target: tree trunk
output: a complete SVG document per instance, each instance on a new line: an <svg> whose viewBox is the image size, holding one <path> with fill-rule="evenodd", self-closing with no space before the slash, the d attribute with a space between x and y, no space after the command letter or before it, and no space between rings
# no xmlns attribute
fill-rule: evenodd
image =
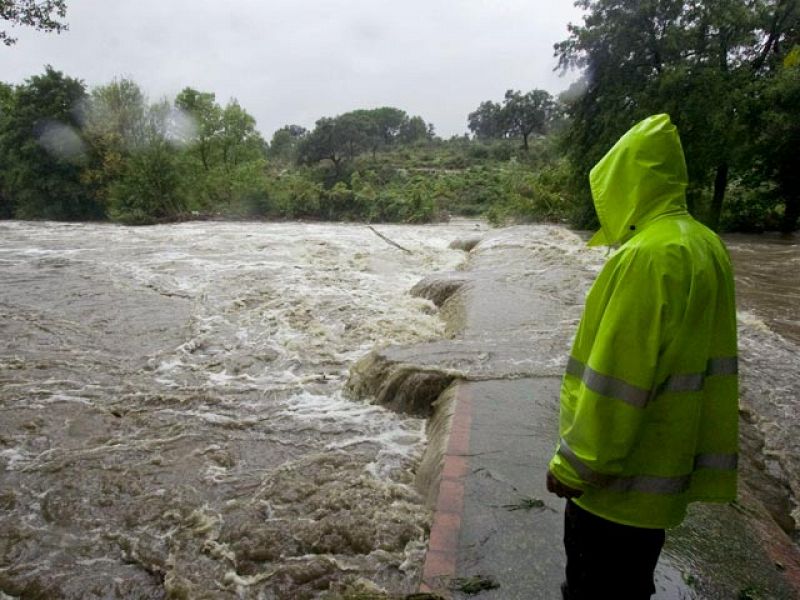
<svg viewBox="0 0 800 600"><path fill-rule="evenodd" d="M714 184L714 191L709 213L708 225L716 232L719 227L720 218L728 180L729 166L727 163L722 163L717 168Z"/></svg>
<svg viewBox="0 0 800 600"><path fill-rule="evenodd" d="M526 153L528 152L529 148L528 142L528 138L529 134L527 133L523 133L523 148Z"/></svg>
<svg viewBox="0 0 800 600"><path fill-rule="evenodd" d="M790 233L797 229L798 221L800 218L800 195L797 193L789 193L785 195L785 204L784 215L781 224L781 231L784 233Z"/></svg>

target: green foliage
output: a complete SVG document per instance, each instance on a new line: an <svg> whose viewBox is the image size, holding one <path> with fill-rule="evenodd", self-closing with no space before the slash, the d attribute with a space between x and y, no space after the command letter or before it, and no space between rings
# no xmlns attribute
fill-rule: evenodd
<svg viewBox="0 0 800 600"><path fill-rule="evenodd" d="M131 225L165 222L197 215L227 215L237 217L423 222L439 217L437 177L426 174L411 175L385 160L389 153L405 147L417 153L432 142L432 128L421 119L391 107L353 111L332 119L322 119L311 134L299 126L286 126L275 133L269 148L257 130L255 120L234 100L220 107L213 94L186 87L172 104L165 100L151 104L134 81L119 78L86 94L83 84L48 68L45 74L16 87L0 84L0 217L71 219L104 218ZM294 158L302 157L310 166L293 166Z"/></svg>
<svg viewBox="0 0 800 600"><path fill-rule="evenodd" d="M505 95L505 99L501 113L501 121L510 136L522 137L524 150L528 151L528 139L531 134L538 134L543 135L549 122L554 118L557 113L556 103L548 92L537 89L524 94L518 91L508 90Z"/></svg>
<svg viewBox="0 0 800 600"><path fill-rule="evenodd" d="M191 119L191 128L185 140L186 150L183 156L183 166L187 174L187 191L197 209L205 211L229 208L258 195L263 187L262 174L265 166L266 144L257 129L255 119L234 100L223 107L216 103L214 94L196 91L192 88L186 88L176 97L175 106Z"/></svg>
<svg viewBox="0 0 800 600"><path fill-rule="evenodd" d="M87 160L85 141L81 137L78 108L87 96L82 81L67 77L48 66L43 75L32 77L10 93L6 87L3 112L0 116L0 182L4 207L2 212L19 218L72 219L93 219L102 217L102 209L82 185L80 178L81 171Z"/></svg>
<svg viewBox="0 0 800 600"><path fill-rule="evenodd" d="M405 121L400 127L395 141L405 145L424 143L431 140L434 136L433 124L426 124L422 117L418 116L413 116Z"/></svg>
<svg viewBox="0 0 800 600"><path fill-rule="evenodd" d="M771 181L775 183L777 195L784 204L783 214L779 227L783 231L788 233L796 229L800 218L800 171L797 167L797 154L800 147L800 45L796 45L776 67L772 77L765 78L759 82L757 100L752 102L749 111L749 124L750 140L759 157L753 164L762 181Z"/></svg>
<svg viewBox="0 0 800 600"><path fill-rule="evenodd" d="M703 208L708 224L718 225L729 178L740 179L763 154L753 143L759 129L752 128L748 114L765 112L769 105L761 90L774 77L785 52L792 47L788 40L796 39L799 15L797 2L730 0L708 3L687 3L671 0L660 2L635 2L631 0L580 0L575 4L587 11L583 25L569 25L570 37L555 46L561 67L585 69L582 88L564 96L570 121L563 143L572 173L572 194L581 206L573 213L583 219L592 212L588 183L588 171L626 129L645 116L660 112L669 112L680 131L690 174L690 209L698 213ZM705 196L710 188L710 202L702 208L692 201Z"/></svg>
<svg viewBox="0 0 800 600"><path fill-rule="evenodd" d="M760 187L755 187L737 179L730 185L728 196L721 218L721 226L725 231L760 232L779 229L782 221L784 208L776 186L768 183L762 183Z"/></svg>
<svg viewBox="0 0 800 600"><path fill-rule="evenodd" d="M81 181L100 206L107 210L109 202L110 187L122 176L131 153L145 143L146 118L148 109L144 95L136 83L126 79L120 79L94 89L84 106L83 115L83 136L89 148L90 159L81 173Z"/></svg>
<svg viewBox="0 0 800 600"><path fill-rule="evenodd" d="M8 22L13 26L29 26L41 31L60 33L68 27L62 20L66 15L66 0L46 0L42 1L22 0L0 0L0 20ZM0 41L7 46L15 44L17 39L9 35L6 31L0 30Z"/></svg>
<svg viewBox="0 0 800 600"><path fill-rule="evenodd" d="M505 171L501 182L503 193L502 199L491 207L486 217L494 224L502 224L510 220L517 222L561 222L570 218L573 207L569 201L567 181L569 176L566 163L562 160L554 164L546 166L534 172L527 169L518 168Z"/></svg>
<svg viewBox="0 0 800 600"><path fill-rule="evenodd" d="M175 99L175 106L192 117L195 127L193 143L189 149L189 155L194 157L203 171L209 171L217 161L216 152L217 141L222 129L222 108L216 103L214 94L201 92L189 87L182 90Z"/></svg>
<svg viewBox="0 0 800 600"><path fill-rule="evenodd" d="M287 125L275 131L269 145L267 153L269 159L286 164L296 163L299 144L308 133L306 129L298 125Z"/></svg>
<svg viewBox="0 0 800 600"><path fill-rule="evenodd" d="M132 151L120 175L110 186L108 215L111 219L125 224L140 225L174 220L186 213L187 205L183 183L186 179L181 172L178 149L168 137L170 108L169 104L161 103L150 107L143 126L142 143Z"/></svg>
<svg viewBox="0 0 800 600"><path fill-rule="evenodd" d="M501 138L505 136L506 132L503 126L502 111L502 106L491 101L483 101L477 109L468 115L468 127L478 139L483 140Z"/></svg>
<svg viewBox="0 0 800 600"><path fill-rule="evenodd" d="M468 126L478 139L482 140L504 138L522 138L524 151L529 149L529 137L533 134L544 135L550 125L556 121L561 113L557 103L546 90L535 89L524 94L518 91L511 90L507 91L502 105L489 101L482 102L476 110L468 115Z"/></svg>
<svg viewBox="0 0 800 600"><path fill-rule="evenodd" d="M275 181L269 184L268 195L272 208L277 216L293 219L298 218L304 218L316 216L320 210L323 196L323 189L322 185L304 176L304 172L294 172L279 176Z"/></svg>
<svg viewBox="0 0 800 600"><path fill-rule="evenodd" d="M346 163L350 163L360 155L370 153L374 156L377 151L393 147L403 143L417 143L432 137L432 126L426 126L420 117L409 118L405 112L390 106L368 110L356 110L333 117L323 117L316 122L314 129L300 141L298 149L298 163L308 165L314 165L322 161L329 161L334 171L331 186L347 174Z"/></svg>

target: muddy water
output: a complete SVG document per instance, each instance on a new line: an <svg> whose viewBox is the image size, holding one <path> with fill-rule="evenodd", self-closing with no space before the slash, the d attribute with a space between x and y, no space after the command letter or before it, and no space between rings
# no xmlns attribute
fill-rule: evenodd
<svg viewBox="0 0 800 600"><path fill-rule="evenodd" d="M411 471L424 443L424 422L341 397L349 365L375 345L390 343L409 344L441 336L443 326L432 303L405 293L424 273L455 268L464 258L463 252L447 249L448 242L476 228L474 223L378 229L414 253L402 253L359 225L247 224L207 223L135 229L98 225L4 222L0 229L0 592L27 598L320 598L361 578L400 594L412 590L424 551L429 517L411 483Z"/></svg>
<svg viewBox="0 0 800 600"><path fill-rule="evenodd" d="M725 238L734 263L736 278L737 303L739 310L739 343L741 366L741 402L744 416L756 426L763 436L763 466L772 479L788 489L790 510L795 527L800 526L800 239L766 235L732 235ZM795 528L793 535L796 542L800 542L800 536Z"/></svg>
<svg viewBox="0 0 800 600"><path fill-rule="evenodd" d="M412 484L412 472L424 445L424 421L344 398L341 392L351 364L378 344L410 345L443 336L445 325L432 303L405 293L426 273L456 269L465 253L446 249L451 240L475 234L475 223L378 229L414 253L405 254L358 225L248 224L209 223L134 229L107 226L0 222L0 592L28 598L325 598L348 586L364 590L374 583L396 594L412 591L423 557L429 516ZM798 360L799 245L761 237L732 237L728 241L737 268L744 410L764 438L764 469L787 489L796 519L800 489L800 364ZM601 251L585 249L579 236L557 228L518 227L503 233L513 247L535 237L535 261L577 260L582 266L574 281L552 282L554 294L570 296L578 318L582 295L605 259ZM509 376L516 376L518 352L509 347ZM517 269L500 255L494 269ZM550 358L560 368L564 352Z"/></svg>

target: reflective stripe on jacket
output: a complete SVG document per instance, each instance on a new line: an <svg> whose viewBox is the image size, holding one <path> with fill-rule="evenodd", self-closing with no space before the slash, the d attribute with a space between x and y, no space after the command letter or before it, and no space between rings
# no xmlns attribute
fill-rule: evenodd
<svg viewBox="0 0 800 600"><path fill-rule="evenodd" d="M591 243L623 244L603 268L589 292L561 389L560 442L549 469L563 483L585 491L575 502L588 511L612 521L642 527L664 528L679 525L691 500L730 501L736 496L737 432L738 418L736 318L731 261L719 237L688 215L685 203L686 170L678 134L666 115L657 115L642 122L626 133L592 171L590 179L601 228Z"/></svg>

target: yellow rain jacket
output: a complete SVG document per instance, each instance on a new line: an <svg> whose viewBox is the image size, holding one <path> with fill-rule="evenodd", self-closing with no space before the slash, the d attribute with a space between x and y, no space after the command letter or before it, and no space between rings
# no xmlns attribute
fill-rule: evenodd
<svg viewBox="0 0 800 600"><path fill-rule="evenodd" d="M737 437L738 414L736 318L731 261L719 237L688 214L685 201L686 166L678 134L667 114L651 116L630 129L590 172L590 185L601 228L589 244L622 244L609 259L590 290L562 383L560 414L560 440L549 469L561 482L585 492L574 501L587 511L614 522L646 528L669 528L681 523L689 501L732 501L736 495Z"/></svg>

